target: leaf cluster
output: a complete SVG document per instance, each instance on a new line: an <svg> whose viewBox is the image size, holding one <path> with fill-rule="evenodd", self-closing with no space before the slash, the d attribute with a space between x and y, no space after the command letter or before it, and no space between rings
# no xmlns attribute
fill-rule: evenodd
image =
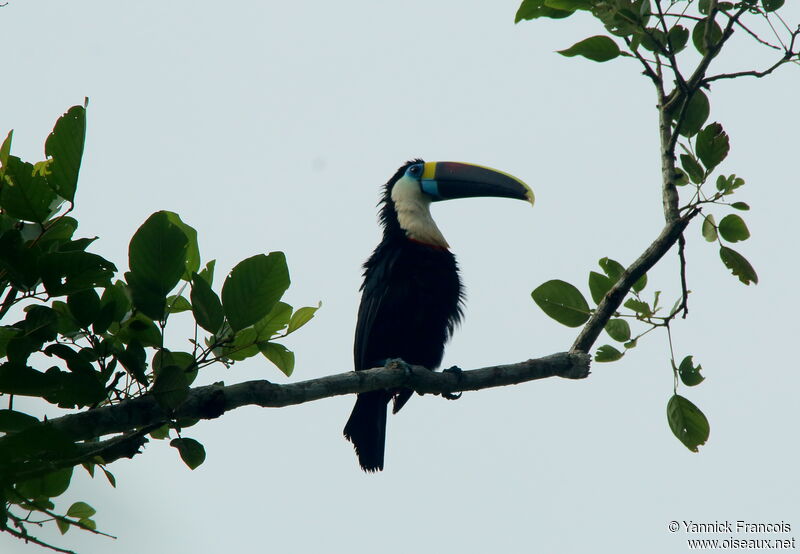
<svg viewBox="0 0 800 554"><path fill-rule="evenodd" d="M739 175L717 173L731 150L730 138L720 122L709 122L711 104L707 93L713 81L744 76L764 77L785 63L800 62L797 46L800 28L793 30L776 13L785 3L781 0L745 0L737 2L676 0L523 0L516 14L516 22L545 18L561 20L580 12L593 16L608 33L588 37L557 53L567 57L582 57L600 63L620 57L630 58L644 68L644 73L653 83L657 93L663 175L662 192L666 224L699 218L701 235L709 242L717 243L720 261L744 284L758 283L758 274L747 259L729 245L747 240L751 233L742 215L726 212L717 223L712 208L747 212L749 204L731 198L746 183ZM585 335L593 342L602 323L607 335L622 347L606 343L595 350L595 362L619 361L643 336L658 328L666 329L672 353L670 325L678 314L688 315L688 291L683 233L671 240L679 244L681 296L666 314L659 305L660 290L647 299L641 294L647 283L645 274L634 283L623 265L607 257L600 260L602 272L590 271L588 285L595 308L591 306L577 287L558 279L545 282L533 291L532 298L547 315L566 326L596 328ZM668 405L668 423L674 434L693 452L708 439L709 425L701 410L677 393L678 382L690 387L701 383L700 366L694 366L690 355L677 364L673 353L670 363L675 376L675 389ZM770 68L707 76L710 65L736 29L761 45L784 51L782 56ZM766 22L780 46L773 45L756 34L747 24L758 19ZM691 71L683 71L687 60L695 65ZM584 341L581 348L588 349L592 343ZM682 54L693 49L695 54L687 57ZM778 29L785 31L786 37L782 39ZM678 145L684 152L675 156Z"/></svg>
<svg viewBox="0 0 800 554"><path fill-rule="evenodd" d="M179 435L169 443L192 470L202 463L206 455L201 443L180 434L194 422L168 419L155 428L139 429L114 437L77 442L36 415L14 408L14 397L25 395L65 409L90 410L144 395L152 395L168 414L182 404L199 372L213 363L231 364L261 354L288 376L294 369L294 353L277 341L307 324L320 306L294 309L281 300L291 282L284 253L257 254L237 264L226 277L218 294L214 288L214 259L202 265L197 232L174 212L154 212L136 231L128 245L128 271L120 276L114 263L88 250L95 239L77 237L78 221L71 216L85 138L85 106L74 106L58 119L45 144L46 160L30 164L11 154L13 132L0 145L0 329L0 400L7 404L0 412L0 529L25 534L31 511L55 522L63 534L72 526L95 531L94 508L83 502L72 504L64 514L56 514L53 500L68 489L75 466L82 466L92 475L99 466L113 486L115 479L105 466L122 457L132 457L146 441L145 436L167 438L173 428ZM183 312L194 320L195 332L186 349L169 349L164 341L168 320Z"/></svg>

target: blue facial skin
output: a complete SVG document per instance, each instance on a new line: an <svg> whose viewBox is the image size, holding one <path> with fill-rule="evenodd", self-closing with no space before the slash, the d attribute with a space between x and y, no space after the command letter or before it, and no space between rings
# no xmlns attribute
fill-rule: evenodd
<svg viewBox="0 0 800 554"><path fill-rule="evenodd" d="M413 164L406 171L406 175L420 181L421 189L423 192L432 197L433 200L441 200L438 188L438 181L431 179L421 179L424 169L423 164Z"/></svg>

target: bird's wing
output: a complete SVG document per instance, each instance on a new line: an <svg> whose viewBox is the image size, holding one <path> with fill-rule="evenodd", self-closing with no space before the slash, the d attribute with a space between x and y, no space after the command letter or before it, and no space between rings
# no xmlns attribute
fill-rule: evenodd
<svg viewBox="0 0 800 554"><path fill-rule="evenodd" d="M381 320L380 313L392 302L391 298L397 294L391 285L392 281L389 277L396 258L395 256L383 257L380 264L372 265L368 261L362 291L362 295L358 313L354 345L354 361L356 370L369 369L381 363L382 360L371 359L370 346L375 340L374 332L381 333L376 328L376 322Z"/></svg>

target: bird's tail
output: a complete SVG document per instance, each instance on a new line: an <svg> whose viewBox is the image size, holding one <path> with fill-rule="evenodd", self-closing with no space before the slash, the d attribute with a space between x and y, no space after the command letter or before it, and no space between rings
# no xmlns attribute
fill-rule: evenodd
<svg viewBox="0 0 800 554"><path fill-rule="evenodd" d="M387 418L387 407L390 396L386 391L373 391L358 394L356 403L343 432L345 438L353 444L362 469L369 472L374 472L382 470L384 466L385 435Z"/></svg>

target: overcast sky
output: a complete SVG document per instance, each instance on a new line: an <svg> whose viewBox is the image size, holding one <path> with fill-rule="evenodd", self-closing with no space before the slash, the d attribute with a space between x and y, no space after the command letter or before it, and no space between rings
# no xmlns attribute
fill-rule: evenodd
<svg viewBox="0 0 800 554"><path fill-rule="evenodd" d="M34 162L42 157L44 139L62 112L89 97L87 143L76 202L81 236L100 236L94 250L127 269L127 241L138 226L156 209L174 210L198 230L203 260L217 258L217 284L237 261L260 252L285 251L293 280L286 300L296 306L324 303L316 319L286 343L297 352L297 368L290 380L261 358L207 373L204 382L265 378L282 384L350 370L361 265L380 239L375 207L381 186L407 158L467 161L496 167L528 181L537 195L536 207L500 199L463 200L434 206L434 215L460 263L468 295L466 321L446 351L444 365L467 369L528 359L568 349L576 333L547 318L530 299L530 290L552 277L569 280L588 294L587 275L604 255L629 264L662 227L655 95L633 60L619 59L602 65L553 53L603 29L588 17L512 24L518 1L272 2L12 0L0 12L3 76L0 131L15 129L13 152ZM430 396L414 398L400 415L389 419L385 472L365 476L341 433L355 397L341 397L279 410L244 408L186 431L206 446L207 462L192 473L165 442L152 441L135 460L113 463L118 488L77 471L71 489L56 504L64 510L77 499L95 506L99 528L120 538L115 541L72 530L63 538L52 528L40 536L84 553L437 552L677 553L687 551L687 532L669 533L670 520L788 522L793 532L767 538L800 537L798 458L797 274L798 143L798 67L783 68L768 79L720 82L711 89L712 115L731 134L731 157L719 167L748 181L737 197L753 206L744 216L753 237L736 248L753 262L762 283L745 288L722 266L716 248L701 239L698 220L686 232L691 317L674 325L676 356L694 355L707 381L683 392L711 419L711 440L695 455L681 445L667 427L665 411L673 380L666 337L654 332L621 362L596 365L586 381L554 379L466 394L457 403ZM773 61L739 35L718 66L730 71L765 67ZM680 292L675 251L650 276L649 293L659 289L668 306ZM0 551L13 554L37 550L0 534ZM169 333L173 348L184 347L185 323ZM800 13L796 4L784 14L796 24Z"/></svg>

